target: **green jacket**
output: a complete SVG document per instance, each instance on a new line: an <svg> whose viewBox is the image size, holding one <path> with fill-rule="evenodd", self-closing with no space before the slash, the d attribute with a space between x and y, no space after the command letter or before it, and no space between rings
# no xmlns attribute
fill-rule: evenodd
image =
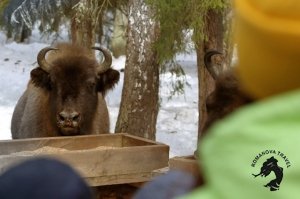
<svg viewBox="0 0 300 199"><path fill-rule="evenodd" d="M300 198L300 91L273 97L242 108L215 125L210 129L206 136L200 143L200 156L202 168L206 182L205 186L200 187L193 192L182 198L189 199L255 199L259 198L268 199L281 199Z"/></svg>

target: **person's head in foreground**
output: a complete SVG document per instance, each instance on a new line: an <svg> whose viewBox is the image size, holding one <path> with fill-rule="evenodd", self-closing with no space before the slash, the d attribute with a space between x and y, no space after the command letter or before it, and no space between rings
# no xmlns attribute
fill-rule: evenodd
<svg viewBox="0 0 300 199"><path fill-rule="evenodd" d="M92 199L93 197L91 190L77 172L67 164L54 159L42 158L38 158L25 161L9 169L0 176L0 198L3 199Z"/></svg>

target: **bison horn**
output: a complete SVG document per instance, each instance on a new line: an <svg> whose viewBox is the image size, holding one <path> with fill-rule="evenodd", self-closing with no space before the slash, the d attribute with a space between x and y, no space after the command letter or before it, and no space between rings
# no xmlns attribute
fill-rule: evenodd
<svg viewBox="0 0 300 199"><path fill-rule="evenodd" d="M112 57L110 51L104 48L100 47L92 47L92 49L101 51L103 54L105 59L101 65L97 68L97 73L100 74L105 72L109 69L110 69L112 62Z"/></svg>
<svg viewBox="0 0 300 199"><path fill-rule="evenodd" d="M37 59L38 64L41 68L42 69L46 72L49 73L50 69L51 66L46 62L45 57L46 53L51 50L58 50L57 48L47 47L45 48L44 48L41 50L40 51L38 54Z"/></svg>
<svg viewBox="0 0 300 199"><path fill-rule="evenodd" d="M212 64L211 56L212 57L214 55L219 54L223 54L220 52L215 50L211 50L207 52L206 52L204 56L204 61L205 67L206 67L210 74L213 78L214 79L216 79L218 75L217 75L216 71L214 71Z"/></svg>

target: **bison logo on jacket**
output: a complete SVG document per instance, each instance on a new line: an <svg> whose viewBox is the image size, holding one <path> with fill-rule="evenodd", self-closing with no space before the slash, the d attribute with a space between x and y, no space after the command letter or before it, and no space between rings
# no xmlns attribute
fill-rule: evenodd
<svg viewBox="0 0 300 199"><path fill-rule="evenodd" d="M274 191L279 190L280 184L283 178L283 168L278 165L278 160L272 156L272 157L268 159L264 162L262 167L260 173L256 174L251 174L255 177L261 176L264 177L268 176L273 171L276 177L276 178L272 180L264 186L270 188L270 191Z"/></svg>
<svg viewBox="0 0 300 199"><path fill-rule="evenodd" d="M284 175L284 171L287 171L282 167L285 163L287 170L290 166L291 168L291 163L287 155L280 151L271 149L269 150L265 150L256 155L251 164L251 167L256 168L256 172L251 175L255 177L254 178L260 177L264 177L269 182L264 182L264 187L269 188L271 192L272 191L276 191L279 190L283 180ZM257 170L260 165L260 172L257 172ZM271 177L274 176L276 177Z"/></svg>
<svg viewBox="0 0 300 199"><path fill-rule="evenodd" d="M91 50L83 47L65 43L61 43L53 47L47 47L43 49L38 53L37 60L39 66L31 71L31 76L27 88L19 100L14 111L11 124L12 138L20 138L41 137L67 135L75 135L109 133L109 118L106 103L104 98L107 91L112 88L119 81L119 72L111 68L112 58L109 51L101 47L95 47L92 49L101 51L105 59L103 63L99 64Z"/></svg>

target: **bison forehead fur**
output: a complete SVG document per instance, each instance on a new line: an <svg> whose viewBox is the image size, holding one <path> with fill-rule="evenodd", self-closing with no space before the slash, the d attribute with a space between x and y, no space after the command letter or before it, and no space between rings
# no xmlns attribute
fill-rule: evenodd
<svg viewBox="0 0 300 199"><path fill-rule="evenodd" d="M240 107L244 105L248 104L253 101L240 90L239 84L233 71L229 70L220 75L216 80L215 90L207 97L206 102L207 116L204 128L203 129L204 132L213 124L217 121L225 117Z"/></svg>
<svg viewBox="0 0 300 199"><path fill-rule="evenodd" d="M64 43L56 45L57 50L50 50L46 59L42 60L38 60L39 66L31 71L31 78L25 91L16 106L14 111L11 125L12 137L15 138L44 137L50 136L69 135L109 133L109 119L108 112L104 96L109 89L113 88L119 79L119 72L109 67L104 70L101 69L102 65L97 62L94 55L91 50L78 46ZM104 54L106 59L111 60L110 54L105 50ZM45 70L43 64L50 65L49 69Z"/></svg>

